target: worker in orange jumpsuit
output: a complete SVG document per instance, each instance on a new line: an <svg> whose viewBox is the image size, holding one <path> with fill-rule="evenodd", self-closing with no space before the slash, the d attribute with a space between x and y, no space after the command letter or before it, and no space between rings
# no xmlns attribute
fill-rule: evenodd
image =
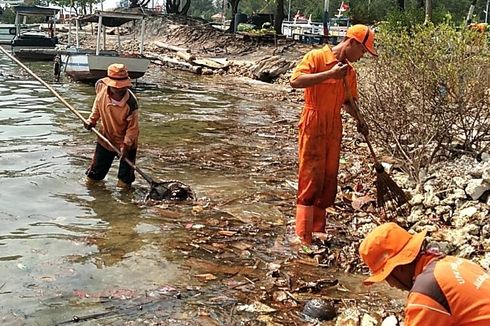
<svg viewBox="0 0 490 326"><path fill-rule="evenodd" d="M337 191L337 181L342 133L342 126L340 108L345 105L348 112L358 120L358 130L364 134L368 135L368 129L363 119L350 107L344 86L344 77L350 87L351 94L357 100L357 85L356 72L349 62L356 62L368 51L373 57L377 55L374 45L374 32L365 25L354 25L348 28L346 36L342 42L331 48L327 45L320 49L316 49L307 53L295 69L290 80L290 85L294 88L305 88L304 95L305 102L299 125L299 176L296 215L296 233L303 244L311 244L313 232L325 232L325 209L333 205Z"/></svg>
<svg viewBox="0 0 490 326"><path fill-rule="evenodd" d="M473 326L485 326L490 325L490 275L478 265L466 259L444 255L437 246L426 244L425 239L426 231L412 235L395 223L386 223L379 226L369 233L362 242L359 249L360 256L371 271L372 275L363 282L368 285L385 280L392 286L403 290L410 291L405 311L404 326L454 326L458 325Z"/></svg>

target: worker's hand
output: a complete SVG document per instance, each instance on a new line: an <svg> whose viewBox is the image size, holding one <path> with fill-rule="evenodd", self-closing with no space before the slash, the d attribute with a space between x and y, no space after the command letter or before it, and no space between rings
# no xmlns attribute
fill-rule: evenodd
<svg viewBox="0 0 490 326"><path fill-rule="evenodd" d="M369 136L369 128L365 121L361 118L362 119L358 120L357 127L358 132L367 137Z"/></svg>
<svg viewBox="0 0 490 326"><path fill-rule="evenodd" d="M120 152L121 154L120 159L124 159L126 157L127 153L128 149L127 151L127 147L124 143L120 148Z"/></svg>
<svg viewBox="0 0 490 326"><path fill-rule="evenodd" d="M343 79L347 74L349 67L348 65L341 62L338 63L329 70L332 79Z"/></svg>
<svg viewBox="0 0 490 326"><path fill-rule="evenodd" d="M84 122L83 124L85 129L88 130L90 130L94 127L96 126L90 122L88 123Z"/></svg>

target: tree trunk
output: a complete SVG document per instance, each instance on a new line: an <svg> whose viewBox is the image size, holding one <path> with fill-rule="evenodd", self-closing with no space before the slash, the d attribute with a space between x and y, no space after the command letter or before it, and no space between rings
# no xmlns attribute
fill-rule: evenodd
<svg viewBox="0 0 490 326"><path fill-rule="evenodd" d="M276 0L276 11L274 19L274 28L275 30L278 35L282 33L282 22L285 16L284 9L284 0Z"/></svg>
<svg viewBox="0 0 490 326"><path fill-rule="evenodd" d="M425 25L429 24L432 20L432 0L425 0L425 18L424 25Z"/></svg>
<svg viewBox="0 0 490 326"><path fill-rule="evenodd" d="M238 11L238 5L240 0L228 0L229 4L231 5L232 11L232 16L229 28L227 31L232 33L236 32L235 29L235 16Z"/></svg>
<svg viewBox="0 0 490 326"><path fill-rule="evenodd" d="M171 13L185 16L190 8L191 0L187 0L182 9L181 11L180 9L181 1L179 0L170 0L166 2L166 9L167 13ZM134 0L137 1L139 0Z"/></svg>
<svg viewBox="0 0 490 326"><path fill-rule="evenodd" d="M403 11L405 8L405 1L403 0L397 0L397 2L399 9Z"/></svg>

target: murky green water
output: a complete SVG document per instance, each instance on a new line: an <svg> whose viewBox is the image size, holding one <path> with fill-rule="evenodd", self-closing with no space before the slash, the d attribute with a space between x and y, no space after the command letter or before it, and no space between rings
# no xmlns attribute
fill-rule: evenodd
<svg viewBox="0 0 490 326"><path fill-rule="evenodd" d="M125 192L115 188L117 168L115 164L102 185L86 186L84 173L95 145L95 136L83 129L77 118L28 75L5 57L0 58L0 200L0 325L53 325L80 316L107 310L99 298L123 298L168 285L185 287L196 283L187 266L182 266L182 253L173 249L177 243L184 243L189 234L184 226L211 215L200 216L193 211L194 203L170 205L169 214L136 204L145 194L146 182L137 175L134 192ZM293 196L295 192L282 180L264 181L260 169L268 166L280 170L281 165L275 158L278 151L296 152L278 136L261 133L260 128L284 117L294 119L295 111L279 110L270 102L246 100L222 90L209 88L208 84L192 83L192 76L167 75L168 82L137 88L141 109L141 127L140 150L137 164L156 179L176 179L190 184L204 202L224 203L244 224L264 214L284 224L284 216L271 204L250 205L246 210L233 200L251 193L266 193L274 189ZM52 68L48 64L30 63L30 67L49 83L77 109L88 117L94 94L93 86L66 82L54 83L51 76ZM294 169L286 173L294 178ZM263 148L261 155L257 155L257 148ZM170 310L177 311L178 302Z"/></svg>

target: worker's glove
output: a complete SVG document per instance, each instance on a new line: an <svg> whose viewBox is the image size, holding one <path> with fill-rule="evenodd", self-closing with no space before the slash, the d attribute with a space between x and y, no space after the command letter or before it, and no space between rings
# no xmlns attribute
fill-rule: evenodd
<svg viewBox="0 0 490 326"><path fill-rule="evenodd" d="M128 150L126 145L124 143L120 148L120 154L121 152L120 158L121 160L125 158L127 154L127 152Z"/></svg>
<svg viewBox="0 0 490 326"><path fill-rule="evenodd" d="M83 124L85 129L88 130L90 130L94 127L96 126L90 122L88 123L84 122Z"/></svg>
<svg viewBox="0 0 490 326"><path fill-rule="evenodd" d="M369 128L365 121L363 120L359 120L357 124L357 131L366 137L370 136L369 135Z"/></svg>

